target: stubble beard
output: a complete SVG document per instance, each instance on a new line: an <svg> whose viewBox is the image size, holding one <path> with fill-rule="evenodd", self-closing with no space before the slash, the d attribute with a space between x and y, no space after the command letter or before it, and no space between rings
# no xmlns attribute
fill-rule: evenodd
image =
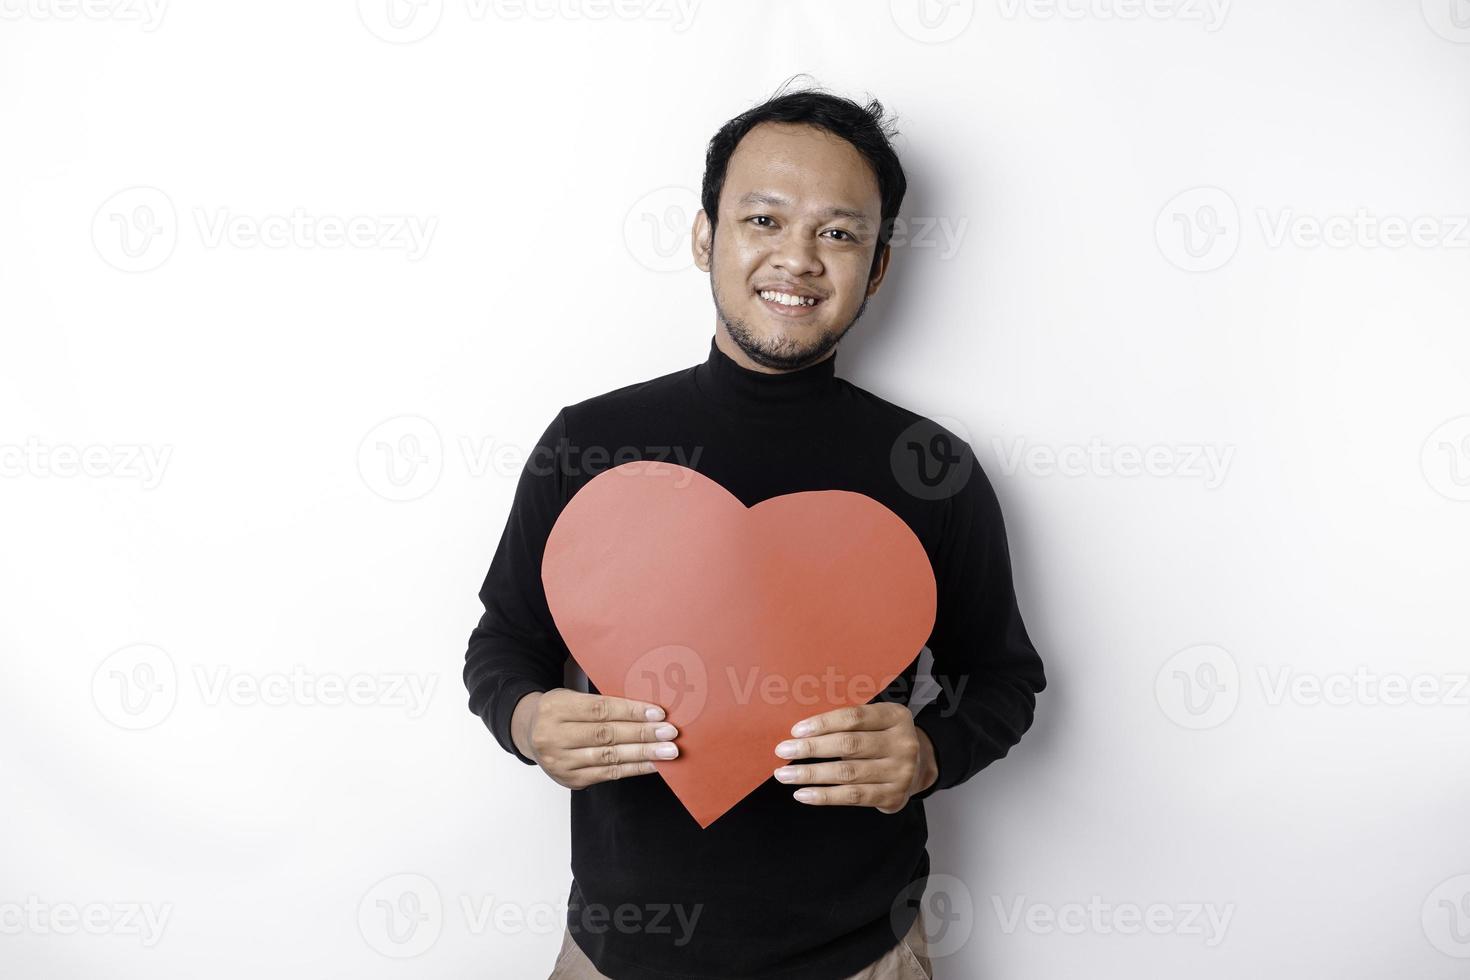
<svg viewBox="0 0 1470 980"><path fill-rule="evenodd" d="M755 363L774 370L789 371L806 367L820 360L831 351L860 318L866 307L869 296L865 296L850 321L838 330L827 330L805 343L788 337L782 337L775 340L764 340L742 319L728 315L721 299L715 265L712 256L710 274L712 295L717 314L735 344Z"/></svg>

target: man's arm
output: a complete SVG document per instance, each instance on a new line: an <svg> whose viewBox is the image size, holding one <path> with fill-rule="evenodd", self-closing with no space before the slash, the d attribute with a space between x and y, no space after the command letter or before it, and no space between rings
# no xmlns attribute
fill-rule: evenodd
<svg viewBox="0 0 1470 980"><path fill-rule="evenodd" d="M502 535L479 595L485 611L469 637L463 676L469 695L469 709L481 718L503 748L528 765L537 764L518 746L512 722L518 704L526 694L548 691L563 686L563 666L569 654L552 619L541 580L541 560L548 535L566 500L565 469L561 464L565 443L565 409L553 419L524 464Z"/></svg>
<svg viewBox="0 0 1470 980"><path fill-rule="evenodd" d="M772 774L783 783L802 786L792 796L805 804L873 806L885 813L899 812L911 799L924 799L936 791L956 785L1007 753L1032 723L1036 696L1046 685L1041 661L1026 633L1017 608L1001 514L994 492L968 446L961 443L970 469L969 480L947 503L944 531L934 561L938 590L935 628L929 643L934 656L933 674L941 689L935 700L911 717L907 706L886 701L832 710L799 721L774 751L780 759L830 757L839 761L778 766Z"/></svg>
<svg viewBox="0 0 1470 980"><path fill-rule="evenodd" d="M932 675L941 688L934 701L915 714L914 722L931 740L938 773L933 783L913 796L918 800L959 784L1008 753L1032 724L1037 694L1045 688L1044 666L1026 631L1017 603L999 499L968 445L962 451L970 457L970 477L952 498L936 569L939 590L935 629L929 646L933 655Z"/></svg>

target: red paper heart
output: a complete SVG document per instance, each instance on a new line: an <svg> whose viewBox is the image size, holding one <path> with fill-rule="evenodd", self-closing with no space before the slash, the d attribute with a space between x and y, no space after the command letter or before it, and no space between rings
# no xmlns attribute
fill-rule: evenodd
<svg viewBox="0 0 1470 980"><path fill-rule="evenodd" d="M671 463L639 460L599 473L570 499L548 537L540 571L550 610L569 651L602 694L657 702L678 729L679 758L655 763L656 769L702 828L708 826L771 776L782 761L773 751L796 721L840 706L868 703L915 659L933 627L936 604L935 577L922 545L907 525L888 508L862 493L837 490L806 491L770 498L748 508L722 487L694 470Z"/></svg>

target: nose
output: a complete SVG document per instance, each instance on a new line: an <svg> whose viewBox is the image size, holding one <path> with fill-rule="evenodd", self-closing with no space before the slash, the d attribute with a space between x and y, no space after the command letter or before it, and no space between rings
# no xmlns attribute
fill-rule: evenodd
<svg viewBox="0 0 1470 980"><path fill-rule="evenodd" d="M794 279L821 274L823 268L817 253L816 243L813 238L797 230L793 229L782 236L775 248L771 257L772 266L783 271L786 275Z"/></svg>

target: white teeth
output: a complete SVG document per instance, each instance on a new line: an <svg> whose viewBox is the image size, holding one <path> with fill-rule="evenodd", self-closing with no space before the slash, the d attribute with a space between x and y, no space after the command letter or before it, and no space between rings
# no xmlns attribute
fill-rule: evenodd
<svg viewBox="0 0 1470 980"><path fill-rule="evenodd" d="M759 291L758 295L765 300L777 302L789 306L816 306L817 299L800 297L780 292L766 290L768 291Z"/></svg>

